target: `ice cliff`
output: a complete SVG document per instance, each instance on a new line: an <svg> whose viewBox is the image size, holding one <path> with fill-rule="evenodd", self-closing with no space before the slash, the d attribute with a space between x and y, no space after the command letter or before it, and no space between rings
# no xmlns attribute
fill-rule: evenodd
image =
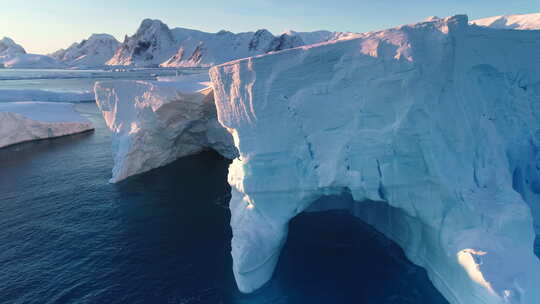
<svg viewBox="0 0 540 304"><path fill-rule="evenodd" d="M504 31L469 25L466 16L454 16L362 35L354 39L302 47L227 63L210 69L219 121L230 133L239 152L229 169L229 182L232 187L231 211L233 271L241 292L253 292L270 279L287 236L289 221L323 196L338 195L350 198L351 204L323 207L349 209L399 244L411 261L425 268L434 285L450 302L464 304L507 303L540 304L540 262L533 252L535 234L530 207L540 203L540 45L540 31ZM377 212L373 206L385 207Z"/></svg>
<svg viewBox="0 0 540 304"><path fill-rule="evenodd" d="M0 148L27 141L57 137L84 132L93 129L93 125L76 111L73 104L56 102L0 102Z"/></svg>
<svg viewBox="0 0 540 304"><path fill-rule="evenodd" d="M217 121L212 89L208 87L208 74L185 76L175 81L109 81L97 82L95 86L96 103L102 112L107 125L113 133L113 149L114 167L111 182L118 182L130 176L163 166L183 156L195 154L208 149L213 149L231 159L237 155L230 136Z"/></svg>

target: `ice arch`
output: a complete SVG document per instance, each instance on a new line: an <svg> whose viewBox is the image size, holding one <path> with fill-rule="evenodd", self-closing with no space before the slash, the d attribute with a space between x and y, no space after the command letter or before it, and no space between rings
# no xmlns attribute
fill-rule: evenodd
<svg viewBox="0 0 540 304"><path fill-rule="evenodd" d="M305 47L232 62L213 68L210 72L214 87L219 121L232 135L240 155L229 167L229 182L232 187L231 211L233 269L239 288L245 292L254 291L270 279L287 235L288 222L322 196L340 194L346 190L360 207L363 202L383 203L393 207L383 216L365 211L370 223L401 245L410 260L426 269L432 282L451 303L540 303L540 262L533 252L534 232L530 210L520 193L514 190L517 147L525 145L539 146L540 132L540 33L533 31L501 31L468 25L466 16L455 16L358 36L354 39Z"/></svg>

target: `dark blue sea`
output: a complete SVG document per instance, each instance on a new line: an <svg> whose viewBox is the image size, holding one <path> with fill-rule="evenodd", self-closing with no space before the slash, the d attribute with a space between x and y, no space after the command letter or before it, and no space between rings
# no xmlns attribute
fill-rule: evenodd
<svg viewBox="0 0 540 304"><path fill-rule="evenodd" d="M96 131L73 136L21 144L0 150L0 303L167 303L184 304L207 303L371 303L376 304L447 303L431 284L424 270L411 264L398 246L358 220L339 212L313 213L301 215L292 222L289 238L272 281L253 295L243 295L237 291L231 269L229 211L227 207L230 189L226 181L228 161L211 152L181 159L170 165L130 179L118 184L108 184L112 166L110 146L111 138L94 103L80 103L76 107L96 125Z"/></svg>

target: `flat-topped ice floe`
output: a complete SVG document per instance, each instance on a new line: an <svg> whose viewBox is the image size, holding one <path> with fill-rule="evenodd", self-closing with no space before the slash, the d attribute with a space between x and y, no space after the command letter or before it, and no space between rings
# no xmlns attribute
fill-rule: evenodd
<svg viewBox="0 0 540 304"><path fill-rule="evenodd" d="M208 87L208 74L169 78L165 81L105 81L96 83L95 88L96 101L105 119L107 125L113 133L113 149L114 167L111 182L117 182L134 175L168 164L181 157L198 153L204 150L213 149L228 158L234 158L236 154L231 135L218 123L212 89Z"/></svg>
<svg viewBox="0 0 540 304"><path fill-rule="evenodd" d="M209 70L214 89L219 120L233 136L240 155L229 167L229 182L232 187L231 212L233 269L240 290L251 293L270 279L287 236L289 221L321 197L331 195L349 196L351 204L324 207L348 209L400 244L411 261L425 268L436 288L452 303L468 304L507 303L540 304L540 262L533 252L535 234L529 205L540 204L540 51L540 31L504 31L468 25L467 16L454 16L362 35L352 40L303 47L227 63ZM377 211L368 206L385 206Z"/></svg>
<svg viewBox="0 0 540 304"><path fill-rule="evenodd" d="M23 142L64 136L83 132L93 130L93 125L76 111L73 104L68 103L48 102L2 102L0 105L0 148Z"/></svg>

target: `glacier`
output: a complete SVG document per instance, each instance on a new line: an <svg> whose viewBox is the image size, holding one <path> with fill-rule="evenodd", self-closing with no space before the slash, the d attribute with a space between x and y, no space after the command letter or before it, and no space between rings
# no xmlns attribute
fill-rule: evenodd
<svg viewBox="0 0 540 304"><path fill-rule="evenodd" d="M235 158L237 154L230 134L218 123L212 89L208 87L209 83L208 74L196 75L180 76L166 81L144 81L128 80L102 81L95 84L95 99L108 127L114 133L112 146L114 163L111 182L118 182L132 176L170 163L181 157L212 149L230 159Z"/></svg>
<svg viewBox="0 0 540 304"><path fill-rule="evenodd" d="M58 137L89 131L95 129L90 121L79 114L74 108L74 104L69 103L49 102L0 102L0 148L2 148L16 144L29 141L43 139Z"/></svg>
<svg viewBox="0 0 540 304"><path fill-rule="evenodd" d="M412 262L425 268L432 283L450 302L463 304L540 303L540 262L533 250L535 235L531 210L540 204L540 52L540 32L501 30L469 24L466 16L457 16L358 35L354 38L291 49L230 62L211 68L210 73L219 121L231 135L239 154L230 165L228 179L232 188L231 213L233 270L239 289L244 292L252 292L264 285L271 277L288 234L288 222L300 212L313 210L345 209L369 223L400 245ZM350 203L336 205L312 204L322 197L337 196L348 198Z"/></svg>

